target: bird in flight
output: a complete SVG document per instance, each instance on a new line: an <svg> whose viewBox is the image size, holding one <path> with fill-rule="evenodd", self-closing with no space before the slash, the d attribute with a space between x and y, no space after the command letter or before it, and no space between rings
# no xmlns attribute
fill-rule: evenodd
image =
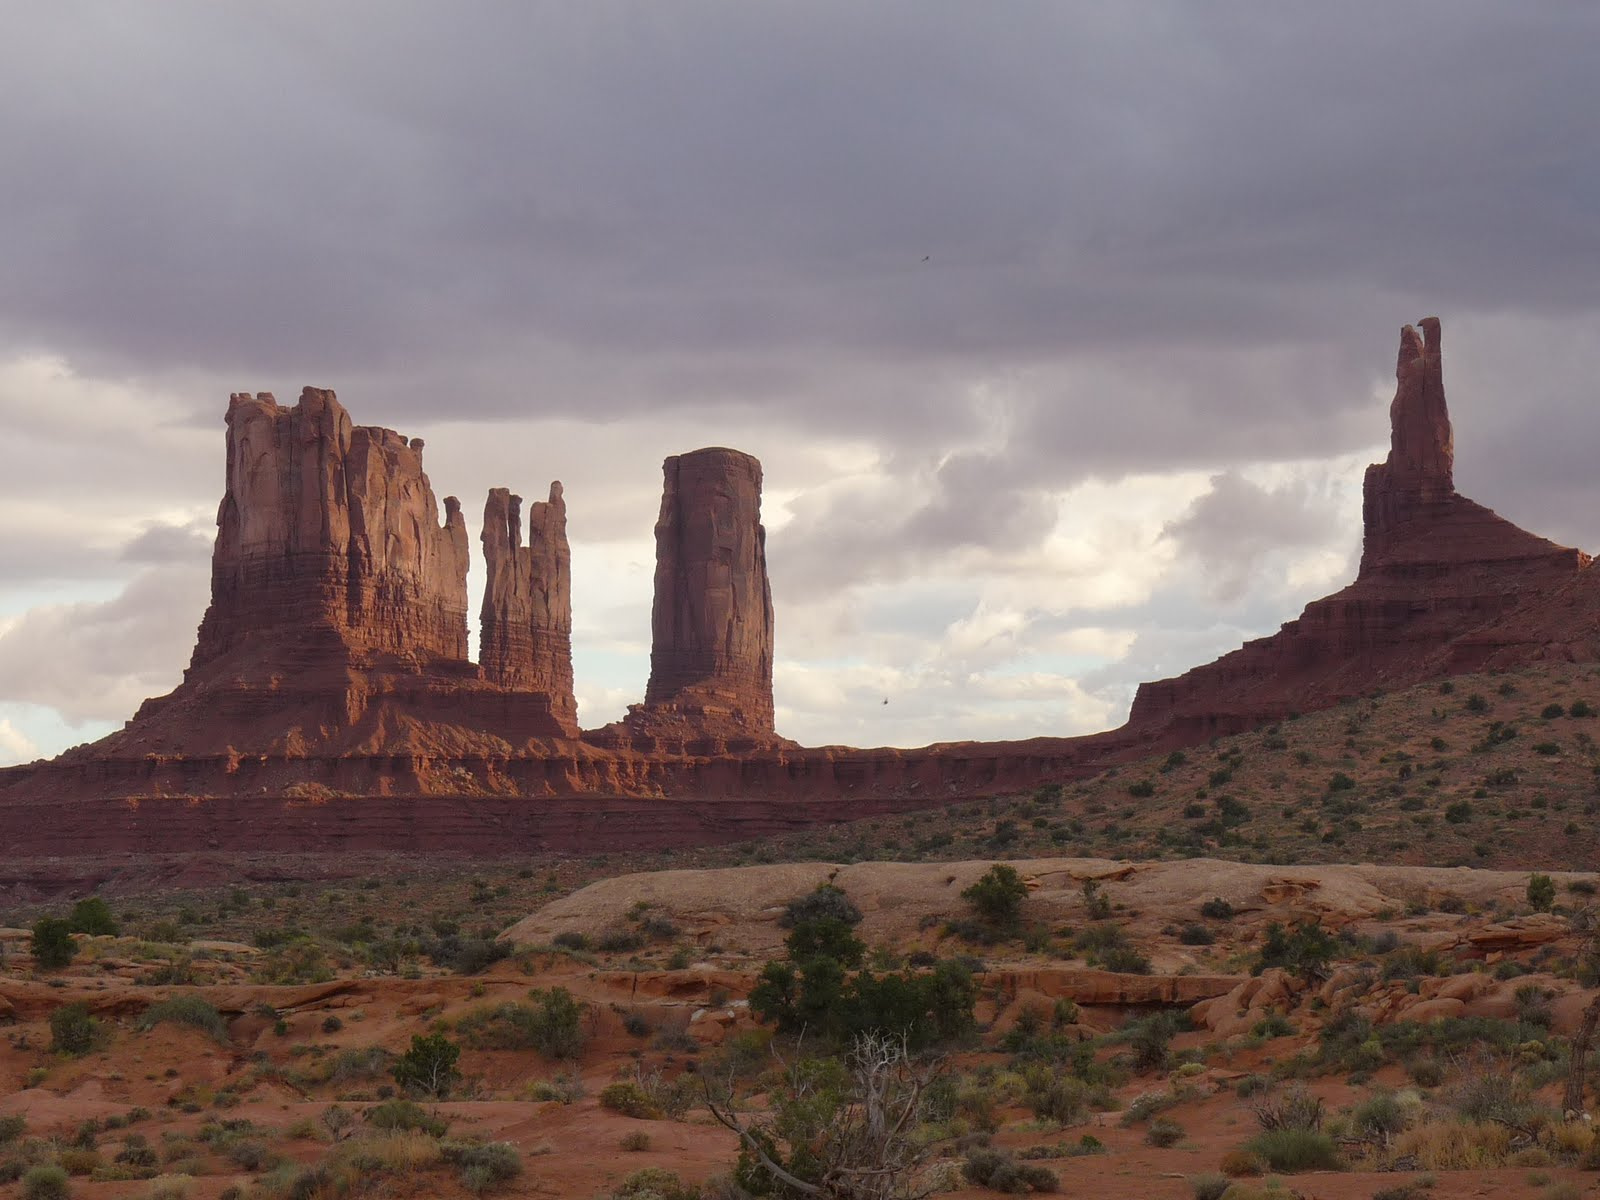
<svg viewBox="0 0 1600 1200"><path fill-rule="evenodd" d="M930 261L932 255L925 255L921 261L925 263Z"/></svg>

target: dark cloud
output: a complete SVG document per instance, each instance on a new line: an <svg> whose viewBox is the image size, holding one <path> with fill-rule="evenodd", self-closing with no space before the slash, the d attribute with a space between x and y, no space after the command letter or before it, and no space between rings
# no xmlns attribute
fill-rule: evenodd
<svg viewBox="0 0 1600 1200"><path fill-rule="evenodd" d="M1198 562L1216 599L1228 604L1242 595L1264 558L1274 553L1323 546L1342 532L1340 517L1327 487L1300 478L1274 487L1261 486L1231 471L1211 477L1211 488L1165 528L1162 534Z"/></svg>
<svg viewBox="0 0 1600 1200"><path fill-rule="evenodd" d="M1 135L0 411L10 440L0 483L0 583L126 580L131 563L195 562L221 486L220 417L228 391L334 386L359 420L427 434L434 484L474 509L487 485L567 482L577 561L647 553L660 458L700 444L733 444L762 455L776 514L770 548L781 628L806 629L808 662L828 659L831 638L888 628L839 600L849 590L908 588L896 656L908 678L960 680L937 636L1009 587L1026 619L1004 636L1019 659L1062 621L1147 626L1139 644L1192 651L1272 628L1305 600L1282 577L1303 556L1350 546L1354 528L1309 469L1291 477L1250 468L1346 457L1382 445L1397 326L1434 312L1443 317L1461 489L1523 524L1594 549L1600 489L1584 448L1594 442L1600 174L1590 115L1600 107L1600 9L1455 0L1293 6L1264 19L1258 2L1010 3L1004 13L944 0L761 5L582 3L457 8L399 0L230 6L175 0L160 9L34 5L10 18L0 48ZM1210 495L1120 524L1093 508L1097 485L1216 475ZM576 585L643 627L629 563ZM6 366L32 354L69 364L85 385ZM1184 667L1136 647L1126 669ZM1178 548L1164 575L1132 559Z"/></svg>
<svg viewBox="0 0 1600 1200"><path fill-rule="evenodd" d="M210 555L216 531L193 524L180 525L155 522L150 524L136 537L125 545L120 554L121 561L140 564L196 563L205 561Z"/></svg>

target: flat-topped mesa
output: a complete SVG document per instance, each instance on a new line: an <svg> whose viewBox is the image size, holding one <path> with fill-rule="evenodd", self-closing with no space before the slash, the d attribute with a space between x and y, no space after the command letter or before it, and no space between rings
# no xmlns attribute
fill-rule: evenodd
<svg viewBox="0 0 1600 1200"><path fill-rule="evenodd" d="M487 575L481 612L480 667L484 681L512 690L542 693L549 698L551 714L570 738L579 736L571 652L571 562L562 485L552 482L548 501L530 504L528 545L522 545L521 497L502 487L490 490L485 508L482 543Z"/></svg>
<svg viewBox="0 0 1600 1200"><path fill-rule="evenodd" d="M643 715L681 716L704 731L734 732L757 736L773 734L773 610L765 556L765 532L760 522L762 468L756 457L726 448L707 448L665 459L663 499L655 531L657 554L652 622L651 669Z"/></svg>
<svg viewBox="0 0 1600 1200"><path fill-rule="evenodd" d="M1364 480L1363 551L1357 579L1345 589L1310 604L1280 631L1175 678L1140 685L1127 728L1175 744L1199 736L1240 731L1298 710L1308 710L1380 688L1402 687L1432 676L1475 670L1488 663L1507 667L1550 651L1501 622L1518 605L1577 579L1589 556L1529 533L1454 490L1453 437L1443 388L1440 321L1428 318L1401 331L1396 393L1391 406L1391 450L1385 462L1368 467Z"/></svg>
<svg viewBox="0 0 1600 1200"><path fill-rule="evenodd" d="M445 522L439 523L437 502L421 463L422 442L379 427L355 426L332 391L307 387L294 407L280 407L270 393L231 395L227 419L226 490L218 512L210 605L200 628L190 672L248 645L263 661L316 649L358 665L389 657L415 662L467 659L467 533L456 498L445 498Z"/></svg>

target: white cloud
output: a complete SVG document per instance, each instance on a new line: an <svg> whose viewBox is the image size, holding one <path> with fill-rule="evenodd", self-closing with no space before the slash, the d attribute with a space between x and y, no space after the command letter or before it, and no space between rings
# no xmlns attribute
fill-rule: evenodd
<svg viewBox="0 0 1600 1200"><path fill-rule="evenodd" d="M24 734L13 725L9 719L0 718L0 766L32 761L40 756L40 749Z"/></svg>

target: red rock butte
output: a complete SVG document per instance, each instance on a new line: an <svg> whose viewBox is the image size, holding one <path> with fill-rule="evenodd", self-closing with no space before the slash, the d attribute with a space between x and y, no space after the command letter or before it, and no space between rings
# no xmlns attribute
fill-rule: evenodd
<svg viewBox="0 0 1600 1200"><path fill-rule="evenodd" d="M475 854L646 847L743 838L1085 776L1120 762L1429 678L1548 659L1600 659L1600 583L1587 555L1527 533L1456 492L1438 319L1402 330L1388 457L1365 475L1363 550L1357 580L1270 635L1176 678L1142 685L1123 728L1085 737L895 749L799 748L773 727L774 618L760 515L761 465L750 455L718 447L667 458L658 524L651 671L645 698L620 722L585 734L578 729L571 656L571 564L562 485L531 507L524 541L520 498L501 487L488 493L481 542L487 570L478 665L467 660L467 538L458 502L445 498L443 522L422 464L422 443L386 429L353 425L331 392L307 388L292 409L266 396L234 395L227 414L227 476L213 561L212 596L184 682L170 695L146 702L123 730L52 760L0 771L0 836L19 858L213 849L308 852L387 848Z"/></svg>

